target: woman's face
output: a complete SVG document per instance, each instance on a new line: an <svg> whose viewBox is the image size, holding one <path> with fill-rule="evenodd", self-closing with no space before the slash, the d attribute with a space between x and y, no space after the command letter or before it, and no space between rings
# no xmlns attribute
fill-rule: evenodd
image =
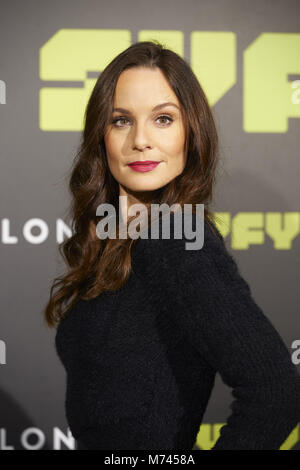
<svg viewBox="0 0 300 470"><path fill-rule="evenodd" d="M184 144L185 138L183 120L178 99L160 69L151 69L136 67L123 71L117 82L114 99L113 114L104 138L106 150L108 165L113 176L119 184L120 190L120 195L127 195L132 202L141 200L145 193L159 189L181 174L185 166ZM137 171L128 164L135 162L150 161L159 162L159 164L149 171ZM145 166L141 169L151 168Z"/></svg>

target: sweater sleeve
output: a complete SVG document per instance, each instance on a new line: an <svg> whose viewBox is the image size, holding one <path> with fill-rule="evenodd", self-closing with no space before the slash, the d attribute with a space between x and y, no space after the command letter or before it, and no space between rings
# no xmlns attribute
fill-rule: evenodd
<svg viewBox="0 0 300 470"><path fill-rule="evenodd" d="M221 429L219 438L211 450L254 450L279 449L292 430L300 421L300 374L291 360L291 356L281 337L271 322L254 300L249 285L241 275L237 263L227 250L222 236L215 237L205 220L204 245L200 250L184 250L184 255L175 257L184 261L174 263L169 272L169 287L168 298L180 331L184 331L189 340L212 368L219 373L224 383L233 389L231 394L234 398L230 406L232 411L226 423Z"/></svg>

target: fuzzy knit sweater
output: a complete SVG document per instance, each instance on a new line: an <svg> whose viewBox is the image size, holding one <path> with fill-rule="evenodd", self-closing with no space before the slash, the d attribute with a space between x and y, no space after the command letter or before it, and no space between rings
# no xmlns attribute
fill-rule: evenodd
<svg viewBox="0 0 300 470"><path fill-rule="evenodd" d="M215 236L208 223L204 221L204 246L197 250L185 250L185 237L179 239L172 237L173 218L171 213L171 239L139 239L132 252L132 272L126 283L116 292L106 292L91 300L80 299L63 321L58 325L55 338L56 351L66 371L66 392L65 403L66 417L79 449L132 450L192 450L214 385L216 373L220 374L222 381L231 388L234 399L230 407L232 411L211 450L277 450L300 421L300 375L284 342L268 318L254 300L249 285L241 275L237 263L227 249L219 230Z"/></svg>

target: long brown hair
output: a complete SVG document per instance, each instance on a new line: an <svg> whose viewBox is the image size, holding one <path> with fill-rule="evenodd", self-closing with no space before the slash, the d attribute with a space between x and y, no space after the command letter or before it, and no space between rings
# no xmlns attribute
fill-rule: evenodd
<svg viewBox="0 0 300 470"><path fill-rule="evenodd" d="M174 52L157 41L136 42L114 58L99 76L89 99L85 112L85 123L80 145L72 166L69 184L72 200L69 210L73 235L59 245L59 251L68 266L68 272L62 276L55 278L50 291L50 297L44 312L46 324L50 327L55 326L71 309L79 299L92 299L106 290L113 291L119 289L127 280L131 271L131 249L137 240L129 237L124 239L114 238L100 239L96 234L96 226L99 221L96 210L101 203L112 203L118 213L119 206L119 185L112 175L108 167L104 139L105 132L111 120L115 88L120 74L127 69L137 67L160 68L180 102L185 130L185 154L187 158L183 172L165 186L154 192L152 203L166 204L170 205L178 203L183 208L185 204L192 204L192 209L195 213L195 204L204 203L204 218L211 223L215 217L208 207L212 199L212 193L215 180L218 152L218 138L213 115L201 85L187 62ZM117 218L117 235L119 232L119 222ZM129 217L128 224L133 219Z"/></svg>

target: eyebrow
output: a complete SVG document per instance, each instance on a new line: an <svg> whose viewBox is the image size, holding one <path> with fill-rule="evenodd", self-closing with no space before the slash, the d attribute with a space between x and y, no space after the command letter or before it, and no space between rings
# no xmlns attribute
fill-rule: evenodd
<svg viewBox="0 0 300 470"><path fill-rule="evenodd" d="M155 111L167 106L173 106L180 110L180 108L174 103L170 102L166 102L158 105L153 108L152 111ZM116 111L128 114L130 114L130 111L123 108L118 107L113 109L113 112Z"/></svg>

